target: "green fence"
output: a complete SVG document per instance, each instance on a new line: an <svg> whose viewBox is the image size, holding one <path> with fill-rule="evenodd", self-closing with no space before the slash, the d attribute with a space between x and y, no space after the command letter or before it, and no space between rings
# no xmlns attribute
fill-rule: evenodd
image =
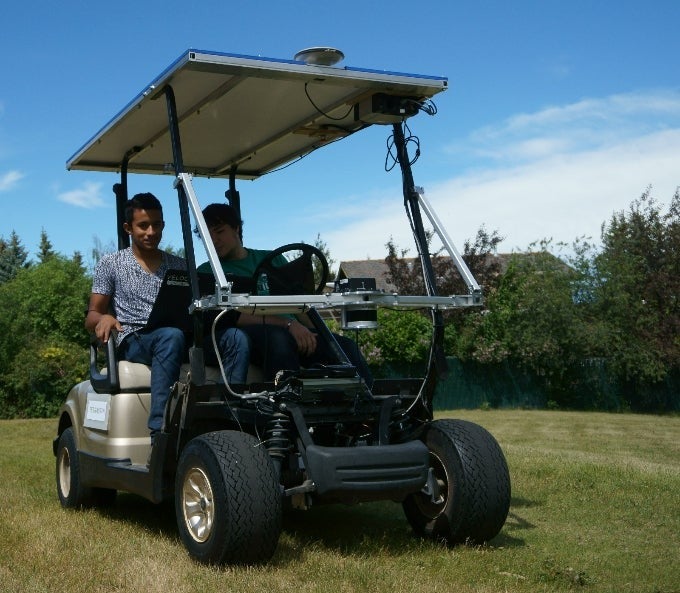
<svg viewBox="0 0 680 593"><path fill-rule="evenodd" d="M489 406L497 408L513 407L544 408L548 404L544 389L534 377L513 367L507 363L492 365L483 365L471 362L464 362L450 356L447 360L448 366L448 375L439 381L435 394L434 405L436 409L477 408Z"/></svg>
<svg viewBox="0 0 680 593"><path fill-rule="evenodd" d="M680 370L673 371L662 381L653 384L619 381L613 378L608 371L605 359L586 359L557 385L547 379L528 372L509 362L494 364L484 364L447 357L448 375L439 380L435 393L434 406L436 410L462 408L471 409L487 407L500 408L555 408L585 410L659 412L680 412ZM421 377L425 371L424 365L393 365L376 369L376 377Z"/></svg>

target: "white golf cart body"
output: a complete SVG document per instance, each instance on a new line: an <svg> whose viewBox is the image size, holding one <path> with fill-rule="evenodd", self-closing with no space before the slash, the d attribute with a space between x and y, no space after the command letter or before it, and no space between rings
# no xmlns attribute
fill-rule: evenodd
<svg viewBox="0 0 680 593"><path fill-rule="evenodd" d="M62 409L55 446L58 491L64 507L109 501L117 489L132 492L157 502L175 494L181 538L193 556L206 562L256 562L268 559L274 551L280 528L281 500L303 509L324 501L398 500L417 534L455 542L488 540L499 532L509 509L510 485L505 460L495 440L479 426L460 421L433 421L432 400L438 377L444 371L442 310L481 305L481 291L421 190L413 182L403 127L404 120L428 110L430 98L447 89L446 78L325 65L324 58L335 50L324 48L306 61L273 59L191 50L183 54L68 160L67 169L121 173L116 195L119 248L130 244L122 226L128 174L170 175L177 194L192 297L190 308L195 325L189 359L167 405L165 426L147 465L150 443L146 423L150 404L148 367L118 360L110 342L104 371L93 346L90 379L73 388ZM352 285L331 293L262 295L233 292L212 245L193 183L195 176L229 180L228 201L240 211L236 180L257 178L374 124L386 124L393 137L402 174L404 203L423 268L426 295L391 294ZM204 366L203 350L213 346L204 339L203 314L230 309L259 314L301 314L308 315L322 339L334 340L318 314L325 309L339 310L349 325L373 327L376 308L430 308L433 321L432 348L424 377L413 379L383 379L368 387L342 354L329 372L302 373L286 391L258 379L256 368L247 385L232 389L217 370ZM243 479L221 450L265 456L250 461L266 467L247 490L258 510L245 518L225 517L230 482ZM425 213L469 289L465 295L438 295L421 214ZM214 274L214 292L200 293L192 231L196 227ZM225 548L229 524L239 521L241 538ZM202 513L191 514L197 500ZM258 525L259 513L270 517ZM323 403L318 394L331 394ZM215 510L206 517L205 506Z"/></svg>

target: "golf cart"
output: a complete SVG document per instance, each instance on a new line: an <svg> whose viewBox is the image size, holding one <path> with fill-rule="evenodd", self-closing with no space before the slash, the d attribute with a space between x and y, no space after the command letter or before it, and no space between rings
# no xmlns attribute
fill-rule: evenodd
<svg viewBox="0 0 680 593"><path fill-rule="evenodd" d="M113 504L118 490L137 494L155 503L174 498L179 535L192 557L206 563L256 563L268 561L276 551L284 509L307 509L320 503L351 503L388 500L400 503L416 535L452 544L485 542L499 534L510 505L510 479L505 458L495 438L475 423L451 419L433 420L433 399L437 381L445 371L443 310L482 305L482 292L420 188L414 184L404 131L405 119L436 111L429 99L448 87L445 78L335 66L340 52L331 48L310 48L289 61L192 50L183 54L67 161L68 170L119 172L121 182L114 184L119 248L130 245L123 227L129 173L171 175L177 196L188 271L171 283L185 287L186 303L178 308L189 319L190 350L179 381L173 387L165 413L163 429L151 447L147 423L150 402L148 366L117 359L113 340L91 344L90 378L71 389L60 412L54 448L58 497L65 508ZM294 162L326 144L342 140L372 125L384 125L390 133L403 181L403 198L423 270L426 295L401 295L377 290L374 279L345 279L326 291L328 267L322 252L307 244L292 244L275 250L256 272L247 291L223 271L203 217L193 178L223 179L228 184L227 201L241 212L236 180L253 180ZM229 385L222 368L205 366L205 350L214 347L215 316L234 310L258 314L297 315L311 325L332 357L328 364L282 373L269 382L253 367L245 385ZM378 379L369 386L348 359L324 321L324 313L338 311L343 328L360 331L376 327L378 307L429 310L433 324L429 361L423 377ZM438 295L423 219L425 214L469 289L465 295ZM199 236L213 271L208 283L197 272L193 236Z"/></svg>

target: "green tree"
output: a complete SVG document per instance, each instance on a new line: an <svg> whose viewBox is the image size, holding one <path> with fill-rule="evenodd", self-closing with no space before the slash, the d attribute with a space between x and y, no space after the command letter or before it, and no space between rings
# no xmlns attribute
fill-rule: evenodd
<svg viewBox="0 0 680 593"><path fill-rule="evenodd" d="M461 256L477 281L483 288L492 287L497 283L501 270L498 258L494 257L503 238L497 231L489 233L483 225L477 232L474 241L466 239ZM386 246L389 253L385 259L389 272L387 279L397 287L398 292L405 294L424 294L425 288L421 264L418 259L408 258L409 249L399 249L390 238ZM466 294L468 289L458 271L453 264L450 257L441 249L431 255L432 266L436 280L438 294L446 295L455 294ZM432 238L432 232L427 237L428 245Z"/></svg>
<svg viewBox="0 0 680 593"><path fill-rule="evenodd" d="M663 408L671 404L663 394L669 392L662 386L669 376L680 371L680 205L680 195L677 190L665 212L647 190L639 199L633 201L628 210L616 213L601 228L602 251L594 257L589 287L589 307L598 321L599 350L602 356L606 356L609 369L624 385L630 399L629 404L636 408Z"/></svg>
<svg viewBox="0 0 680 593"><path fill-rule="evenodd" d="M329 270L329 274L328 278L331 279L335 277L336 273L333 269L333 267L336 262L331 256L329 249L326 242L322 240L320 233L317 236L313 245L324 255L327 261ZM322 269L319 260L315 257L313 260L315 284L318 284L321 280Z"/></svg>
<svg viewBox="0 0 680 593"><path fill-rule="evenodd" d="M44 228L41 230L40 245L39 243L38 258L39 262L44 262L55 255L52 245Z"/></svg>
<svg viewBox="0 0 680 593"><path fill-rule="evenodd" d="M361 333L362 350L370 363L377 366L386 364L391 366L424 364L427 359L432 337L432 320L430 310L426 308L421 311L378 310L378 329ZM500 266L495 254L498 245L502 240L497 231L489 233L482 227L478 231L474 240L466 240L462 256L478 282L484 282L490 287L497 283L500 272ZM391 238L386 245L388 252L385 261L388 267L388 280L395 285L400 294L424 294L425 290L421 265L419 259L407 258L408 250L398 248ZM432 264L439 294L467 294L468 290L450 258L440 251L431 255ZM459 323L467 311L453 310L445 313L445 351L453 355Z"/></svg>
<svg viewBox="0 0 680 593"><path fill-rule="evenodd" d="M72 259L75 264L80 267L84 267L84 262L83 257L80 251L75 251L73 254Z"/></svg>
<svg viewBox="0 0 680 593"><path fill-rule="evenodd" d="M526 253L513 254L497 287L488 295L485 312L468 317L457 342L456 352L462 358L490 364L508 362L537 376L543 382L547 397L560 405L573 405L573 389L580 371L581 362L586 354L588 329L573 299L574 284L578 279L578 272L550 252L550 241L543 241L536 245L532 245Z"/></svg>
<svg viewBox="0 0 680 593"><path fill-rule="evenodd" d="M19 270L27 268L31 265L28 261L28 254L16 232L12 231L8 242L4 238L0 237L0 283L7 282L16 276Z"/></svg>
<svg viewBox="0 0 680 593"><path fill-rule="evenodd" d="M19 271L13 279L0 285L0 415L6 417L10 415L28 416L54 413L65 396L65 388L83 377L86 371L88 337L83 328L84 314L90 289L90 281L79 262L55 254L44 262Z"/></svg>

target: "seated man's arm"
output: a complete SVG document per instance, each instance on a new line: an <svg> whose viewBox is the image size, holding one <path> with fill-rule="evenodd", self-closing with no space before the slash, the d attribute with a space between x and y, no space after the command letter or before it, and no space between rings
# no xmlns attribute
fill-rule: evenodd
<svg viewBox="0 0 680 593"><path fill-rule="evenodd" d="M85 326L88 331L94 333L98 339L103 342L107 342L113 329L121 333L123 328L117 319L109 313L110 301L110 296L96 293L92 293L89 300L88 311L85 322Z"/></svg>
<svg viewBox="0 0 680 593"><path fill-rule="evenodd" d="M317 336L300 322L293 318L276 315L254 315L247 313L241 313L237 322L237 326L257 324L263 324L274 325L288 329L295 341L297 345L299 352L304 355L309 355L316 350L317 342Z"/></svg>

